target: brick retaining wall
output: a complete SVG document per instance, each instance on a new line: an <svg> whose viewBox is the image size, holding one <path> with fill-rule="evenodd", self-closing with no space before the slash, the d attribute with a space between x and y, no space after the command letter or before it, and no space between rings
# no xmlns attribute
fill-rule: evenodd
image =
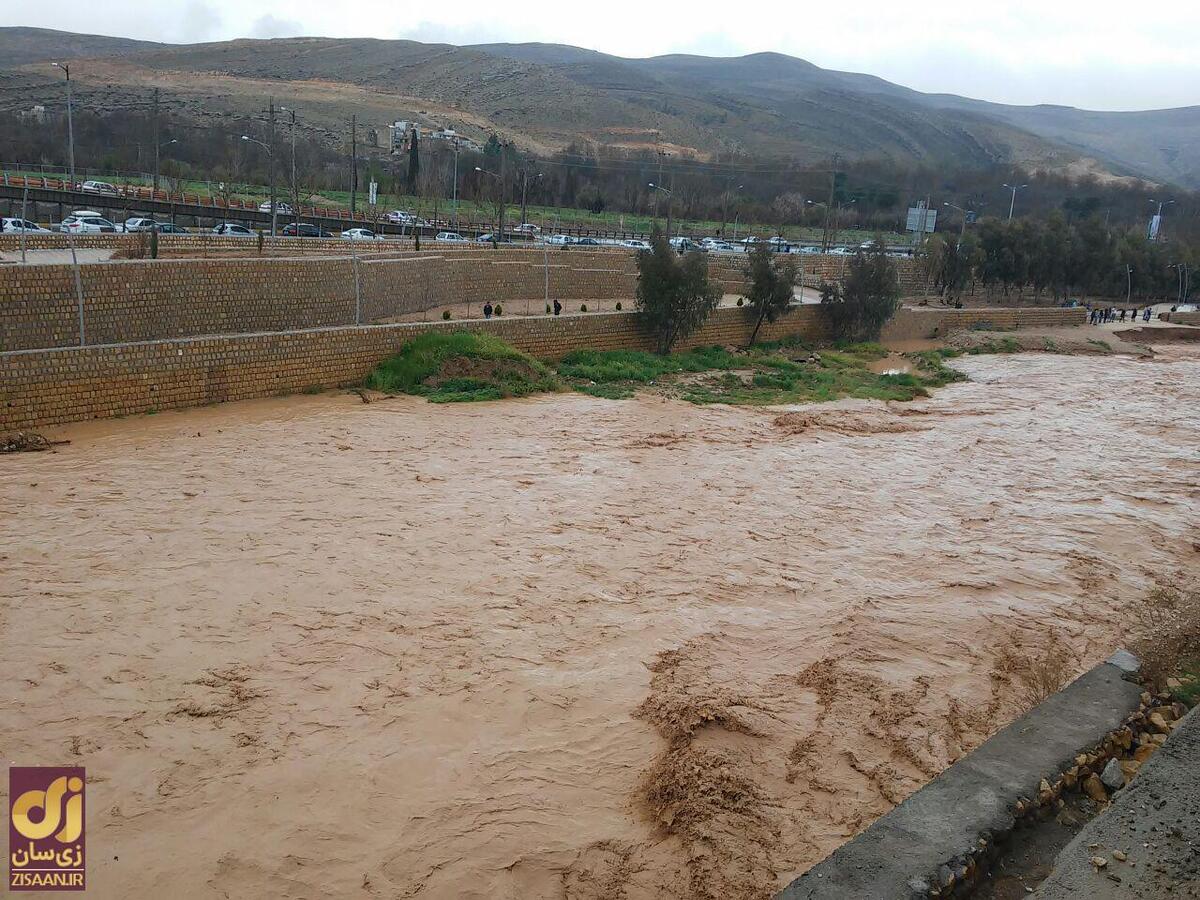
<svg viewBox="0 0 1200 900"><path fill-rule="evenodd" d="M89 419L298 392L313 387L332 387L361 381L376 363L424 331L484 331L499 335L522 350L542 358L555 358L575 349L653 349L653 341L639 328L636 313L603 313L577 316L520 318L328 328L289 333L247 334L148 342L118 346L69 348L0 354L0 432ZM716 344L746 344L753 323L745 309L726 308L715 311L703 328L679 348ZM759 335L765 341L796 334L817 343L827 335L824 315L817 306L798 307L773 325L765 325Z"/></svg>
<svg viewBox="0 0 1200 900"><path fill-rule="evenodd" d="M1036 327L1052 327L1084 325L1087 318L1087 310L1080 308L998 308L944 309L903 307L883 329L881 339L887 341L928 339L945 335L955 330L990 326L995 329L1002 330Z"/></svg>
<svg viewBox="0 0 1200 900"><path fill-rule="evenodd" d="M424 331L486 331L500 336L519 348L540 358L555 358L575 349L653 349L653 342L639 327L636 313L597 313L585 315L321 328L298 332L226 335L108 346L0 353L0 431L303 391L312 387L331 387L359 382L378 361ZM753 324L748 310L727 307L715 311L703 328L679 348L707 345L745 345ZM816 344L828 337L825 315L818 305L795 307L775 324L763 326L761 340L776 340L793 334ZM989 310L994 322L999 311L1007 324L1018 326L1083 324L1077 310ZM971 321L972 310L919 311L902 309L900 317L913 313L922 329L953 321L957 328ZM931 313L939 315L938 324L928 320Z"/></svg>

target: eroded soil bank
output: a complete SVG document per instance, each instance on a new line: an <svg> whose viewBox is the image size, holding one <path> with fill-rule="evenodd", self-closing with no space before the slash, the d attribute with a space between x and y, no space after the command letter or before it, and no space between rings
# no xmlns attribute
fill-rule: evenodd
<svg viewBox="0 0 1200 900"><path fill-rule="evenodd" d="M13 764L87 766L89 889L98 897L744 898L768 896L1021 711L1020 659L1050 652L1080 672L1119 643L1123 603L1166 573L1200 568L1194 533L1200 507L1200 351L1176 348L1153 360L1025 354L956 359L972 379L911 404L845 402L797 411L701 407L651 396L615 402L570 394L488 404L432 406L411 397L364 405L357 396L300 397L77 426L50 434L73 441L53 453L0 456L0 612L8 667L2 750Z"/></svg>

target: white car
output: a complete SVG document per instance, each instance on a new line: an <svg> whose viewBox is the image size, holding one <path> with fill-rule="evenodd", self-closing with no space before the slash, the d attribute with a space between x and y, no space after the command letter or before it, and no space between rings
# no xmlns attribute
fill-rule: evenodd
<svg viewBox="0 0 1200 900"><path fill-rule="evenodd" d="M538 225L530 223L522 223L513 229L515 233L522 234L536 235L541 232L541 228Z"/></svg>
<svg viewBox="0 0 1200 900"><path fill-rule="evenodd" d="M706 243L702 241L702 245L710 252L734 252L737 248L725 241L708 239Z"/></svg>
<svg viewBox="0 0 1200 900"><path fill-rule="evenodd" d="M91 193L111 195L118 195L120 192L116 186L107 182L92 180L84 182L80 188L81 191Z"/></svg>
<svg viewBox="0 0 1200 900"><path fill-rule="evenodd" d="M144 217L131 217L124 222L122 229L126 232L139 232L150 231L156 226L156 222L152 218Z"/></svg>
<svg viewBox="0 0 1200 900"><path fill-rule="evenodd" d="M275 206L276 215L293 215L293 210L289 204L277 200ZM271 213L271 204L269 200L260 204L258 208L259 212L266 213Z"/></svg>
<svg viewBox="0 0 1200 900"><path fill-rule="evenodd" d="M435 238L435 242L452 243L470 243L465 237L456 232L443 231L438 233Z"/></svg>
<svg viewBox="0 0 1200 900"><path fill-rule="evenodd" d="M393 224L406 225L413 224L415 217L410 213L400 210L394 210L387 213L386 217L387 221Z"/></svg>
<svg viewBox="0 0 1200 900"><path fill-rule="evenodd" d="M220 223L211 230L213 234L238 237L255 237L255 232L245 226L232 223Z"/></svg>
<svg viewBox="0 0 1200 900"><path fill-rule="evenodd" d="M576 239L570 235L560 234L556 234L546 238L546 244L554 246L566 246L576 243Z"/></svg>
<svg viewBox="0 0 1200 900"><path fill-rule="evenodd" d="M621 246L632 249L641 250L648 250L652 249L648 241L637 239L629 239L621 242Z"/></svg>
<svg viewBox="0 0 1200 900"><path fill-rule="evenodd" d="M76 210L60 222L59 231L75 234L94 233L114 233L119 230L115 224L104 218L98 212L87 210Z"/></svg>
<svg viewBox="0 0 1200 900"><path fill-rule="evenodd" d="M821 253L820 247L805 245L807 246L793 247L791 252L799 253L808 255Z"/></svg>
<svg viewBox="0 0 1200 900"><path fill-rule="evenodd" d="M346 239L361 240L379 240L383 237L366 228L356 227L341 232L341 237Z"/></svg>
<svg viewBox="0 0 1200 900"><path fill-rule="evenodd" d="M830 250L828 254L841 256L854 255L854 251L846 247L835 247Z"/></svg>
<svg viewBox="0 0 1200 900"><path fill-rule="evenodd" d="M0 220L0 232L5 233L50 233L48 229L43 228L35 223L19 218L4 218Z"/></svg>

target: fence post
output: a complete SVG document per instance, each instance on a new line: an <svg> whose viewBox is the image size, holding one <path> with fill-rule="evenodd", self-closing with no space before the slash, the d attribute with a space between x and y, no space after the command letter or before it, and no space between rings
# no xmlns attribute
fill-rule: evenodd
<svg viewBox="0 0 1200 900"><path fill-rule="evenodd" d="M355 299L355 325L361 325L361 294L360 277L357 253L356 252L356 239L352 234L351 239L352 263L354 279Z"/></svg>

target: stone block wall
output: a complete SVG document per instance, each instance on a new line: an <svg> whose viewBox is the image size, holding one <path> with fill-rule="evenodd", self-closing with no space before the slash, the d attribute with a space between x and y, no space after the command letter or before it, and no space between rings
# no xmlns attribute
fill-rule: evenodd
<svg viewBox="0 0 1200 900"><path fill-rule="evenodd" d="M0 432L92 419L297 392L314 387L331 387L359 382L379 361L422 332L467 330L493 333L539 358L555 358L575 349L653 349L653 340L641 330L635 313L601 314L322 328L299 332L233 335L154 341L120 346L71 348L0 353ZM703 328L679 347L746 343L753 323L745 309L726 308L715 311ZM827 337L825 318L817 306L796 309L760 331L762 341L797 334L814 343Z"/></svg>
<svg viewBox="0 0 1200 900"><path fill-rule="evenodd" d="M903 307L884 328L880 339L886 341L895 341L929 339L947 334L952 331L977 327L990 327L999 330L1039 327L1081 326L1086 323L1087 311L1081 308L994 308L950 309Z"/></svg>

